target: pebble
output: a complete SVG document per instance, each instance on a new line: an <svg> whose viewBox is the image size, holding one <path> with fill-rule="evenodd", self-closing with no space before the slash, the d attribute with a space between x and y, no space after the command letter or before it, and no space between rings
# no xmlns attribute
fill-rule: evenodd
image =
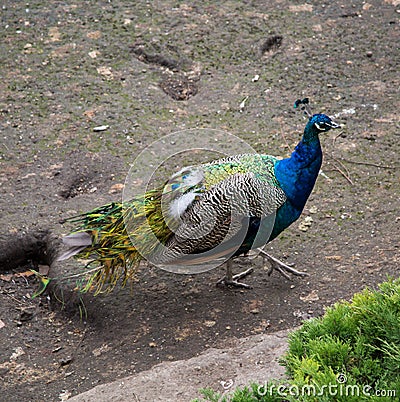
<svg viewBox="0 0 400 402"><path fill-rule="evenodd" d="M68 356L67 357L60 359L59 363L61 367L62 366L65 366L71 363L73 359L71 358L73 357Z"/></svg>
<svg viewBox="0 0 400 402"><path fill-rule="evenodd" d="M108 129L109 127L109 125L101 125L103 126L98 126L93 128L93 131L96 132L104 131Z"/></svg>

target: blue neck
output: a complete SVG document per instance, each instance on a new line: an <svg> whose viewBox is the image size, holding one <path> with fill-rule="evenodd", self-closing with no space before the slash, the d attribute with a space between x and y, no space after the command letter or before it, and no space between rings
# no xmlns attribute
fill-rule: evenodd
<svg viewBox="0 0 400 402"><path fill-rule="evenodd" d="M322 160L322 152L318 138L312 143L305 143L302 141L298 144L291 156L291 157L277 162L275 166L275 175L281 187L284 191L289 202L295 207L302 210L313 188L321 166Z"/></svg>
<svg viewBox="0 0 400 402"><path fill-rule="evenodd" d="M322 160L322 152L317 132L311 124L307 124L302 139L289 158L278 161L275 165L275 175L280 185L287 197L287 201L277 212L274 228L270 238L270 241L299 217L313 188L321 166Z"/></svg>

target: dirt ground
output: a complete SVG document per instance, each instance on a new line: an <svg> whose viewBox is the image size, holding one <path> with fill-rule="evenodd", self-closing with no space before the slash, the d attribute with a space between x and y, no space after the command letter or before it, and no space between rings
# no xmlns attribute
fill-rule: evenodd
<svg viewBox="0 0 400 402"><path fill-rule="evenodd" d="M36 267L34 261L13 269L3 263L0 274L0 361L1 399L5 401L28 401L59 400L150 367L158 363L192 357L210 347L227 347L233 339L298 326L304 319L321 315L326 307L368 286L374 287L389 275L398 276L400 256L399 91L399 37L399 0L309 2L280 0L242 2L236 1L195 3L172 1L35 1L6 1L1 9L0 112L1 133L0 154L0 205L1 244L18 244L24 235L47 229L59 237L73 228L62 220L110 201L121 199L122 184L136 155L155 140L177 130L206 127L225 130L242 138L259 152L287 156L298 141L306 121L292 107L294 99L309 96L316 111L331 114L344 127L321 138L325 157L322 171L302 217L266 248L276 257L309 272L310 276L289 281L275 273L269 277L260 260L237 262L235 270L255 266L255 272L246 280L253 290L221 289L214 284L223 273L222 268L191 276L173 274L142 264L132 291L128 287L103 296L84 296L85 311L66 312L48 293L31 300L39 282L28 271ZM61 268L72 273L80 264L72 260ZM93 131L98 126L110 126L102 131Z"/></svg>

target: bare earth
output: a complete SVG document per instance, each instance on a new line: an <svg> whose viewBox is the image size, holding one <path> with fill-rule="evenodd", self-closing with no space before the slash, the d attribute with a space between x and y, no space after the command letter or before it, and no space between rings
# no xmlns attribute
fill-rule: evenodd
<svg viewBox="0 0 400 402"><path fill-rule="evenodd" d="M296 98L309 96L316 112L330 113L344 127L322 138L325 159L319 179L301 218L266 248L272 254L311 275L289 281L275 273L269 277L260 260L237 260L235 271L254 266L255 272L246 279L252 290L220 289L214 285L223 273L222 267L194 276L172 274L143 264L132 289L124 288L107 295L83 297L86 311L60 309L62 304L47 294L31 299L39 284L29 269L47 270L26 260L20 267L0 266L0 369L1 399L5 401L54 401L150 368L158 363L195 357L209 348L227 348L240 338L297 327L304 319L320 315L337 300L347 299L366 286L374 287L389 275L398 276L400 256L399 91L399 36L399 0L332 2L254 1L203 2L197 5L174 1L34 1L7 1L1 10L0 109L1 138L0 149L0 217L1 231L0 250L22 255L20 238L49 229L56 237L73 229L61 220L112 200L121 200L122 187L130 165L141 150L164 135L188 128L214 128L235 134L262 153L287 156L299 140L306 120L291 107ZM49 273L74 272L80 263L72 260ZM191 161L178 158L171 163L174 170ZM100 126L110 126L102 132L92 130Z"/></svg>

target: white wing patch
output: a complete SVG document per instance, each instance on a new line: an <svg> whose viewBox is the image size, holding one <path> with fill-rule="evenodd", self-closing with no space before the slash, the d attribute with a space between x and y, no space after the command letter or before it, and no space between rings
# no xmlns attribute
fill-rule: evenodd
<svg viewBox="0 0 400 402"><path fill-rule="evenodd" d="M188 207L194 201L196 196L196 192L194 190L190 192L185 194L173 200L170 205L169 210L170 213L172 218L178 219L181 217Z"/></svg>
<svg viewBox="0 0 400 402"><path fill-rule="evenodd" d="M197 195L201 192L197 187L204 179L204 175L202 169L191 167L186 167L172 176L168 182L168 184L165 188L169 188L171 192L172 198L169 202L169 213L172 218L179 219L195 199Z"/></svg>

